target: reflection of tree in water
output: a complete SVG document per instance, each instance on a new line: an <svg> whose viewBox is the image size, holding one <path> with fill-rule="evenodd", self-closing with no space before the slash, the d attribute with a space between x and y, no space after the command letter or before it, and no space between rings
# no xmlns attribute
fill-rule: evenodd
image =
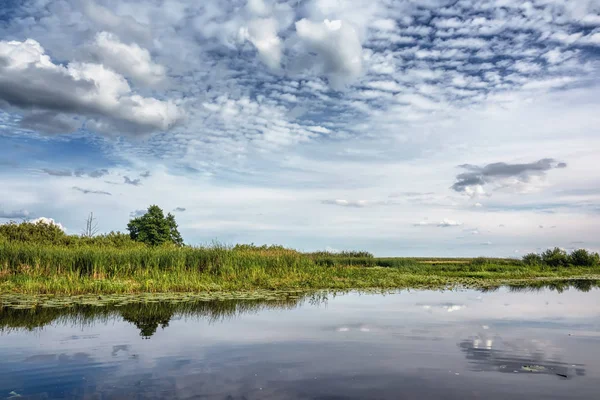
<svg viewBox="0 0 600 400"><path fill-rule="evenodd" d="M130 322L140 330L140 335L144 338L150 338L156 331L159 325L164 329L164 328L168 327L170 321L176 311L176 304L167 304L155 303L153 304L133 304L123 307L120 313L124 321Z"/></svg>
<svg viewBox="0 0 600 400"><path fill-rule="evenodd" d="M173 317L204 319L212 323L245 314L254 313L267 309L293 309L307 299L313 304L327 300L316 295L308 297L293 297L276 300L196 300L171 302L163 301L142 302L101 306L85 304L73 304L67 307L37 307L29 309L22 309L6 307L0 307L0 331L7 331L21 329L34 330L52 323L74 326L84 326L120 318L136 326L140 331L140 335L145 338L150 338L159 327L166 328Z"/></svg>
<svg viewBox="0 0 600 400"><path fill-rule="evenodd" d="M585 370L582 365L575 365L556 361L548 357L536 341L499 342L497 337L478 335L462 341L457 344L464 353L474 371L493 371L507 373L523 373L555 375L565 378L570 378L574 376L585 376Z"/></svg>

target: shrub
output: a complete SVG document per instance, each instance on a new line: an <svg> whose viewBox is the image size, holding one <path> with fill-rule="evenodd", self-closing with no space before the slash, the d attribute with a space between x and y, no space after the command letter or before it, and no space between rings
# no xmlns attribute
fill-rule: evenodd
<svg viewBox="0 0 600 400"><path fill-rule="evenodd" d="M78 245L121 248L144 247L144 243L133 241L129 234L118 232L111 232L107 234L97 235L93 237L77 237L74 243Z"/></svg>
<svg viewBox="0 0 600 400"><path fill-rule="evenodd" d="M342 257L347 258L374 258L374 255L368 252L364 251L343 251L337 254Z"/></svg>
<svg viewBox="0 0 600 400"><path fill-rule="evenodd" d="M530 253L523 256L523 262L527 265L533 266L537 265L541 265L543 263L542 256L536 253Z"/></svg>
<svg viewBox="0 0 600 400"><path fill-rule="evenodd" d="M484 266L492 263L488 258L482 257L476 257L478 258L474 258L471 262L471 265L480 266Z"/></svg>
<svg viewBox="0 0 600 400"><path fill-rule="evenodd" d="M554 267L564 267L568 266L569 262L569 257L565 251L557 247L553 249L549 249L542 253L541 258L542 256L543 263L549 266Z"/></svg>
<svg viewBox="0 0 600 400"><path fill-rule="evenodd" d="M573 250L569 257L569 260L572 265L579 266L590 266L588 267L594 266L598 264L600 260L600 256L596 253L591 253L584 249Z"/></svg>
<svg viewBox="0 0 600 400"><path fill-rule="evenodd" d="M47 223L43 221L38 221L37 223L27 222L23 222L19 224L12 222L0 225L0 237L3 237L6 241L26 242L30 242L42 244L66 244L68 241L68 237L62 229L57 225L51 223Z"/></svg>
<svg viewBox="0 0 600 400"><path fill-rule="evenodd" d="M374 258L374 254L364 251L343 251L339 252L323 251L318 251L310 253L304 253L313 257L328 257L349 258Z"/></svg>

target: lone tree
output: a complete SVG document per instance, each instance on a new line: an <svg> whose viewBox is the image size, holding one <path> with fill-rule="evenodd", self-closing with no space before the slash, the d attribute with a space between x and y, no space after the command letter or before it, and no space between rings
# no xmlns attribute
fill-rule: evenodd
<svg viewBox="0 0 600 400"><path fill-rule="evenodd" d="M172 243L179 246L183 245L183 240L178 230L177 224L173 215L169 213L165 216L162 209L156 205L151 205L147 210L145 214L139 217L134 218L128 223L127 228L132 240L145 243L154 246L166 243Z"/></svg>

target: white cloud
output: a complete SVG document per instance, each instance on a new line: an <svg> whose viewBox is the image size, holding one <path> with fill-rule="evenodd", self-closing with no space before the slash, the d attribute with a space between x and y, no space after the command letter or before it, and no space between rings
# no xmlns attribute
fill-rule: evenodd
<svg viewBox="0 0 600 400"><path fill-rule="evenodd" d="M59 228L63 231L66 231L65 227L60 223L56 222L54 219L45 217L39 217L28 222L30 222L35 224L38 223L42 223L44 224L57 226Z"/></svg>
<svg viewBox="0 0 600 400"><path fill-rule="evenodd" d="M232 99L222 95L211 102L202 103L202 108L206 111L204 123L216 126L215 136L221 137L229 135L236 138L239 146L245 145L249 140L253 146L263 149L273 149L292 145L302 142L306 142L323 134L323 129L298 124L288 118L286 108L271 101L254 101L247 97L243 97L239 99Z"/></svg>
<svg viewBox="0 0 600 400"><path fill-rule="evenodd" d="M437 222L426 220L413 224L416 226L426 226L445 227L452 227L461 226L462 224L463 223L450 219L444 218L444 219L438 222Z"/></svg>
<svg viewBox="0 0 600 400"><path fill-rule="evenodd" d="M600 46L600 32L595 32L597 33L592 33L588 35L581 37L578 41L578 43L593 45L597 45Z"/></svg>
<svg viewBox="0 0 600 400"><path fill-rule="evenodd" d="M325 20L321 23L303 19L295 23L297 35L305 44L309 50L318 53L318 58L314 61L321 66L323 72L328 78L331 86L338 89L358 78L362 70L362 47L356 30L349 24L339 20Z"/></svg>
<svg viewBox="0 0 600 400"><path fill-rule="evenodd" d="M600 15L596 14L587 14L579 21L585 25L590 26L600 26Z"/></svg>
<svg viewBox="0 0 600 400"><path fill-rule="evenodd" d="M41 45L35 40L29 39L23 42L13 41L0 41L0 77L1 88L0 98L13 106L28 110L51 110L62 113L86 116L93 122L118 132L122 131L135 133L156 130L168 130L182 118L182 112L173 101L163 101L149 97L143 97L133 92L125 78L100 64L72 62L65 66L53 63Z"/></svg>
<svg viewBox="0 0 600 400"><path fill-rule="evenodd" d="M264 0L248 0L247 5L248 10L253 14L260 16L265 16L271 13L271 8L266 4Z"/></svg>
<svg viewBox="0 0 600 400"><path fill-rule="evenodd" d="M42 50L18 55L22 68L7 69L18 57L0 61L0 144L11 150L0 155L5 210L35 210L36 215L52 215L67 226L77 227L91 208L103 218L102 229L123 229L130 213L151 199L169 210L182 206L188 209L176 217L187 241L201 243L217 238L229 243L250 241L319 249L325 242L339 248L366 248L380 255L444 255L450 247L454 255L512 255L515 248L532 248L598 237L597 195L575 192L600 186L593 172L598 148L598 63L592 2L534 1L534 7L512 1L390 2L380 0L280 2L164 1L64 0L49 7L46 0L31 0L10 9L0 28L0 37L7 41L33 38ZM539 177L500 179L484 185L466 185L464 193L451 190L460 164L486 165L496 162L532 162L546 156L568 162L570 167ZM113 59L91 58L89 43L102 31L115 35L121 45L140 47L139 59L165 68L165 79L150 88ZM137 187L122 184L124 176L138 177L134 171L110 171L118 185L84 178L39 179L39 170L71 168L83 157L100 169L112 163L131 165L157 173ZM38 137L38 130L62 133L84 128L113 133L162 131L171 119L162 109L169 102L186 115L168 133L145 136L143 140L99 138L83 129L72 137ZM435 229L447 215L486 234L481 240L458 240L455 229ZM135 96L158 101L157 107L140 104L147 114L131 112ZM431 229L412 227L418 215L429 215ZM34 152L11 146L25 137ZM423 195L387 198L393 192L417 192ZM185 188L185 204L169 198ZM322 199L340 199L342 204L322 205ZM294 29L294 22L305 24L305 31ZM488 239L495 245L484 248L479 244ZM406 247L398 247L397 237L402 237ZM562 229L538 229L540 224Z"/></svg>
<svg viewBox="0 0 600 400"><path fill-rule="evenodd" d="M241 27L240 36L250 41L256 48L262 61L270 68L275 69L280 68L282 47L281 41L277 34L278 28L278 23L276 19L272 18L253 19L248 23L248 27Z"/></svg>
<svg viewBox="0 0 600 400"><path fill-rule="evenodd" d="M392 19L379 19L374 21L371 25L373 28L384 31L393 31L397 28L396 21Z"/></svg>
<svg viewBox="0 0 600 400"><path fill-rule="evenodd" d="M323 204L329 204L341 206L346 207L353 207L360 208L365 207L369 205L369 202L365 200L355 200L336 199L334 200L325 200L324 199Z"/></svg>
<svg viewBox="0 0 600 400"><path fill-rule="evenodd" d="M477 49L483 48L488 46L488 42L486 40L475 38L461 38L459 39L450 39L443 41L436 42L436 45L440 47L460 48Z"/></svg>
<svg viewBox="0 0 600 400"><path fill-rule="evenodd" d="M84 0L81 2L83 14L103 30L109 31L139 40L148 41L151 35L148 25L141 23L129 15L124 16L118 15L113 11L94 0ZM65 22L61 20L59 23Z"/></svg>
<svg viewBox="0 0 600 400"><path fill-rule="evenodd" d="M164 67L153 62L150 55L149 51L134 43L128 44L122 43L116 35L106 32L100 32L96 36L93 44L91 50L99 59L102 64L125 76L133 79L134 81L143 85L154 85L164 80L166 71Z"/></svg>
<svg viewBox="0 0 600 400"><path fill-rule="evenodd" d="M369 87L380 90L393 92L397 92L401 91L405 88L397 83L398 82L392 81L372 81L367 84L368 88Z"/></svg>

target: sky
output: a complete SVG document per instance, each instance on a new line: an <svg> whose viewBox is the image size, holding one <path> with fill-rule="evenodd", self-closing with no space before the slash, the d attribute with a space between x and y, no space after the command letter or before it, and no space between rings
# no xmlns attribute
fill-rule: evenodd
<svg viewBox="0 0 600 400"><path fill-rule="evenodd" d="M280 244L302 250L366 250L381 256L518 256L550 247L600 249L600 13L600 0L295 0L291 1L163 0L3 0L0 9L0 221L51 218L71 233L81 233L88 213L93 212L101 232L125 231L127 221L154 203L174 214L186 244L220 243Z"/></svg>

